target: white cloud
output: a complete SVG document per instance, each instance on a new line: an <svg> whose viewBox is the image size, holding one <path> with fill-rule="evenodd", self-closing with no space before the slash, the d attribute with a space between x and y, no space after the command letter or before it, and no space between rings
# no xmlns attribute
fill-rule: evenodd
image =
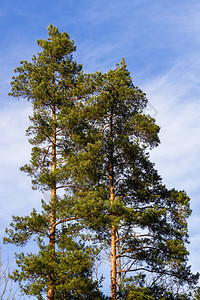
<svg viewBox="0 0 200 300"><path fill-rule="evenodd" d="M160 138L161 142L160 146L151 152L151 159L156 162L156 167L163 178L163 182L169 187L174 187L181 190L184 189L191 198L191 206L193 210L192 216L189 219L189 226L190 244L188 248L190 252L190 262L192 266L192 270L196 272L200 270L199 257L199 245L200 237L198 231L200 224L200 219L199 215L200 207L199 197L200 175L200 121L200 60L194 53L189 59L181 60L170 70L162 75L150 80L143 86L143 90L146 92L150 102L156 109L158 113L156 117L157 124L161 126Z"/></svg>
<svg viewBox="0 0 200 300"><path fill-rule="evenodd" d="M200 170L200 163L198 159L200 143L199 137L200 133L200 101L198 101L197 90L200 94L200 79L198 79L198 72L200 72L200 68L196 70L194 62L193 66L179 63L174 68L167 73L145 84L143 88L146 92L152 106L154 106L158 113L156 117L157 123L161 126L161 130L160 134L161 144L157 149L153 150L151 155L152 159L156 161L156 164L167 180L172 185L181 179L187 182L187 186L190 187L199 179L191 177L196 176L196 172ZM178 186L181 186L180 181Z"/></svg>
<svg viewBox="0 0 200 300"><path fill-rule="evenodd" d="M24 103L19 102L9 105L0 111L0 129L1 127L0 136L1 143L0 152L0 187L1 203L0 210L1 225L2 231L5 224L8 225L11 220L11 215L22 215L34 207L38 207L40 200L38 193L31 190L31 182L29 178L19 170L21 166L29 161L31 148L25 136L25 130L28 126L28 116L31 110L29 105L25 105Z"/></svg>

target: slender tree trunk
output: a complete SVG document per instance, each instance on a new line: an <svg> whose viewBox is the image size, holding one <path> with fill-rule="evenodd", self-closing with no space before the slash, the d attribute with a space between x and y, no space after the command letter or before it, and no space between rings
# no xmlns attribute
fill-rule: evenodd
<svg viewBox="0 0 200 300"><path fill-rule="evenodd" d="M51 253L51 260L50 264L54 261L55 253L55 226L56 220L55 211L56 191L56 180L53 180L51 191L51 202L50 221L50 235L49 246ZM54 178L55 175L56 163L56 128L55 125L53 129L52 140L52 167L51 171ZM50 274L49 273L48 283L48 287L47 300L54 300L54 283L53 268ZM53 106L52 109L52 117L54 123L56 119L56 117L55 106Z"/></svg>
<svg viewBox="0 0 200 300"><path fill-rule="evenodd" d="M116 299L116 229L114 225L112 225L111 232L111 299L114 300Z"/></svg>
<svg viewBox="0 0 200 300"><path fill-rule="evenodd" d="M116 275L117 275L116 268L116 229L114 224L112 224L111 229L111 298L112 300L116 300L116 284L117 280ZM110 163L109 169L110 187L110 197L111 207L114 202L114 180L113 161L113 150L114 152L113 143L113 123L112 125L113 119L113 115L111 111L110 120L110 153L109 157Z"/></svg>
<svg viewBox="0 0 200 300"><path fill-rule="evenodd" d="M120 291L121 289L122 276L121 273L121 259L122 258L118 257L117 262L117 268L119 273L118 274L118 285ZM118 256L120 254L121 250L121 244L119 239L117 247ZM121 300L121 297L118 299Z"/></svg>

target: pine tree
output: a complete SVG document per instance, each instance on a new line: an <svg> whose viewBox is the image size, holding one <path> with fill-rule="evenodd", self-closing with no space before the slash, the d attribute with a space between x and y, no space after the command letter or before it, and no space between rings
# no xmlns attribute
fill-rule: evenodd
<svg viewBox="0 0 200 300"><path fill-rule="evenodd" d="M123 299L129 300L134 299L138 299L144 300L142 299L151 300L188 300L195 299L194 291L189 291L189 293L180 293L179 291L171 289L170 285L166 287L166 286L164 282L154 282L154 284L150 285L150 283L147 287L145 280L146 282L146 276L141 274L140 275L129 278L128 278L123 282L123 286L121 292L120 298Z"/></svg>
<svg viewBox="0 0 200 300"><path fill-rule="evenodd" d="M78 90L77 81L82 67L75 62L72 55L75 50L74 43L66 32L60 33L56 27L49 25L48 30L49 36L48 40L38 40L38 45L43 49L37 56L33 55L32 62L22 61L20 66L15 71L16 75L11 83L12 89L10 95L30 101L33 107L33 116L29 118L32 124L26 132L33 147L30 163L20 168L32 177L33 188L51 192L50 202L42 201L42 211L38 214L34 208L30 216L20 217L13 217L11 228L6 230L8 237L4 239L6 243L13 243L18 246L24 246L31 238L36 239L39 249L38 255L32 253L26 254L22 253L16 256L16 261L21 270L16 270L13 275L14 280L19 281L21 289L26 295L34 295L41 300L47 292L47 300L62 299L102 299L103 297L99 291L97 282L92 280L92 271L94 263L94 258L97 254L94 246L86 245L80 233L82 228L76 221L76 217L72 213L73 201L73 195L69 193L62 197L58 192L63 188L69 188L71 184L70 173L63 158L62 152L69 154L74 151L72 145L72 135L76 136L73 124L74 120L73 115L78 97L76 95Z"/></svg>
<svg viewBox="0 0 200 300"><path fill-rule="evenodd" d="M88 126L79 142L79 150L75 156L71 155L68 162L74 182L78 188L75 190L76 200L74 207L76 214L82 221L88 229L92 229L95 234L95 239L104 244L106 248L110 248L111 266L111 299L115 300L126 274L133 273L152 274L153 281L159 278L169 284L180 286L187 284L191 286L196 282L198 275L192 275L190 269L187 265L188 253L185 245L188 241L187 219L191 212L189 205L189 199L184 191L178 191L174 189L168 190L162 183L161 178L150 161L147 149L155 147L159 144L158 132L159 128L155 123L154 119L143 113L147 103L147 99L144 93L138 88L134 86L124 60L116 68L104 74L98 73L85 76L85 85L90 92L81 115L87 122Z"/></svg>
<svg viewBox="0 0 200 300"><path fill-rule="evenodd" d="M190 214L189 199L184 191L168 190L162 183L161 179L150 160L146 149L156 147L159 143L158 133L159 129L153 118L143 113L147 103L147 98L141 90L134 86L124 60L106 74L99 73L83 76L80 72L82 67L73 61L72 53L76 50L74 44L66 33L59 33L58 29L50 25L48 40L39 40L38 44L43 50L32 58L32 62L23 61L15 71L17 75L12 82L12 96L24 98L32 102L33 108L32 124L27 132L33 145L31 163L21 168L32 177L33 188L37 188L51 191L51 198L49 203L42 201L42 211L38 214L34 209L28 217L14 217L5 242L23 246L32 238L36 237L39 248L38 254L17 254L17 262L22 271L16 270L13 279L19 281L22 291L28 295L35 295L40 300L47 292L47 299L102 299L103 297L98 288L98 282L92 281L92 270L95 258L99 251L95 244L110 250L111 264L111 299L115 300L118 296L133 299L138 293L152 297L148 289L138 286L130 277L126 285L126 276L132 272L140 277L151 273L153 286L158 292L161 286L156 283L161 280L172 288L186 284L191 287L195 284L198 276L193 275L187 265L188 253L185 245L188 241L187 219ZM58 193L63 187L66 192L64 198ZM89 244L86 239L90 238Z"/></svg>

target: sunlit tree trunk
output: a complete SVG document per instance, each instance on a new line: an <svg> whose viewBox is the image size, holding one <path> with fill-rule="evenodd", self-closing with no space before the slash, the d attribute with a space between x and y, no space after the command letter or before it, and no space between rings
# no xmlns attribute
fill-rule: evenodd
<svg viewBox="0 0 200 300"><path fill-rule="evenodd" d="M111 232L111 299L114 300L116 299L116 229L114 225L112 225ZM113 193L111 193L111 201L114 201L113 197Z"/></svg>
<svg viewBox="0 0 200 300"><path fill-rule="evenodd" d="M56 180L54 179L52 183L51 194L51 202L50 221L50 236L49 245L51 252L51 261L50 263L54 261L55 251L55 226L56 220L55 211L56 191ZM56 117L55 106L53 106L52 109L52 119L54 124L52 138L52 168L51 170L53 178L55 177L56 163L56 128L55 123ZM54 300L54 288L55 282L54 284L53 267L52 269L52 273L49 274L48 283L48 288L47 299L50 300Z"/></svg>
<svg viewBox="0 0 200 300"><path fill-rule="evenodd" d="M120 255L117 259L117 263L118 277L118 285L120 291L121 288L122 277L121 272L121 260ZM119 255L121 251L121 245L119 240L118 242L117 248L118 254ZM121 297L118 299L121 300Z"/></svg>
<svg viewBox="0 0 200 300"><path fill-rule="evenodd" d="M111 229L111 299L114 300L116 299L116 229L114 224L112 224ZM110 189L110 197L111 207L114 202L114 197L115 199L114 192L114 180L113 161L113 114L111 110L110 119L110 146L109 165L109 169Z"/></svg>

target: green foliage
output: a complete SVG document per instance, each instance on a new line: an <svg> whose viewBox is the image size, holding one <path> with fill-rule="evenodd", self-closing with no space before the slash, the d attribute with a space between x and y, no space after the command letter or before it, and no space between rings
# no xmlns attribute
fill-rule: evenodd
<svg viewBox="0 0 200 300"><path fill-rule="evenodd" d="M187 219L190 215L189 199L185 192L166 188L149 158L148 149L159 145L159 128L152 117L144 113L147 103L146 95L134 85L124 59L107 73L83 74L80 65L73 61L74 44L67 33L60 33L57 28L49 25L49 39L37 41L42 50L31 62L23 61L15 71L16 75L11 83L12 89L10 95L29 100L33 107L33 114L30 118L31 124L27 131L32 148L31 161L20 169L32 177L32 188L51 191L51 198L49 202L42 202L42 211L38 214L34 209L28 217L13 217L11 228L6 230L7 236L5 242L23 246L32 239L37 240L38 254L31 253L15 255L19 269L14 272L12 278L20 283L21 290L27 295L33 295L40 299L44 299L46 293L52 288L54 295L51 299L105 299L99 289L99 283L92 278L95 260L99 258L100 249L110 247L111 239L111 229L114 228L118 279L118 293L121 299L166 299L186 300L190 296L183 291L185 286L191 289L195 286L199 275L193 275L187 263L189 254L186 248L188 241ZM151 274L151 283L146 283L147 274ZM65 188L65 195L61 197L59 190ZM132 271L135 276L126 278Z"/></svg>
<svg viewBox="0 0 200 300"><path fill-rule="evenodd" d="M116 232L117 260L121 261L123 268L116 271L122 273L122 278L131 271L135 273L140 272L149 273L160 277L164 280L169 277L178 286L187 284L191 287L197 282L198 274L193 276L187 264L189 254L186 248L188 238L187 219L191 212L189 205L190 200L184 191L178 191L174 189L168 190L162 183L161 179L150 160L146 149L157 146L159 142L158 134L159 128L155 123L155 119L142 113L148 103L145 94L138 88L134 86L124 60L113 69L104 74L98 73L89 75L85 78L87 88L91 90L82 112L82 119L86 120L87 124L84 135L78 140L79 146L79 151L68 158L68 164L74 181L80 187L74 191L76 198L74 209L77 209L76 215L80 216L84 225L94 231L100 242L106 240L106 247L109 247L111 236L111 229L114 225Z"/></svg>
<svg viewBox="0 0 200 300"><path fill-rule="evenodd" d="M21 290L24 294L37 296L38 299L45 299L45 292L47 291L48 275L50 272L54 274L55 284L55 295L57 295L55 299L93 299L92 296L97 297L96 299L103 299L103 297L99 291L98 287L98 283L93 280L91 272L92 268L92 255L91 249L84 249L84 247L67 238L68 244L68 250L57 249L56 258L52 264L49 264L51 257L51 252L48 248L43 246L42 250L37 255L30 253L25 256L23 253L15 256L18 265L22 271L14 271L12 278L20 283Z"/></svg>
<svg viewBox="0 0 200 300"><path fill-rule="evenodd" d="M77 77L81 70L81 66L74 62L72 54L75 49L74 42L70 41L68 33L60 33L57 28L50 25L48 29L49 31L49 38L46 40L38 40L38 45L42 48L42 52L38 53L38 56L33 56L32 62L22 61L21 66L15 69L16 76L11 83L12 87L12 91L10 95L30 100L33 105L33 116L29 118L32 124L28 129L26 134L30 137L29 141L33 145L30 164L21 168L21 170L27 172L33 179L33 188L51 189L52 185L55 180L57 184L63 182L67 176L66 171L61 168L62 163L60 163L62 151L67 147L69 132L71 128L68 120L72 119L76 93ZM56 141L57 155L56 159L57 169L53 175L51 171L52 161L51 151L52 145L52 135L54 130L56 130ZM53 111L55 111L55 120L52 116ZM63 106L65 109L65 114L63 114Z"/></svg>
<svg viewBox="0 0 200 300"><path fill-rule="evenodd" d="M141 274L140 275L129 278L127 278L122 285L120 295L121 299L132 300L138 299L155 300L185 300L194 299L192 295L190 292L186 294L186 293L177 292L171 288L169 282L166 285L166 282L162 282L159 284L155 282L152 284L148 286L146 286L146 276Z"/></svg>
<svg viewBox="0 0 200 300"><path fill-rule="evenodd" d="M72 186L71 173L65 161L65 156L75 152L74 141L81 131L81 124L74 126L74 117L77 113L78 94L81 90L80 84L82 80L81 67L73 60L74 44L67 33L60 33L56 27L50 25L48 29L49 36L48 40L38 40L38 45L43 49L37 56L33 55L32 62L22 61L21 66L15 69L16 75L11 83L12 89L10 95L28 100L33 104L33 115L29 118L32 124L27 131L32 148L30 164L25 165L20 169L32 177L32 188L51 191L49 202L42 201L42 213L37 213L34 208L30 216L20 217L14 217L9 229L6 229L7 236L4 240L5 243L12 243L18 246L25 246L31 240L37 241L38 254L29 253L16 255L16 261L19 268L13 273L12 278L19 282L21 290L24 294L35 296L39 299L45 299L47 294L51 289L52 299L105 299L99 289L99 283L91 278L95 260L99 254L95 246L86 244L84 228L77 222L77 218L73 212L74 199L71 192L61 197L58 192L64 186L68 189Z"/></svg>
<svg viewBox="0 0 200 300"><path fill-rule="evenodd" d="M4 243L14 243L15 245L24 246L31 238L36 239L39 250L38 254L29 253L25 255L24 253L16 255L16 261L20 270L16 270L11 277L15 281L19 282L21 290L24 294L36 296L39 299L46 299L45 294L47 291L48 278L49 274L53 275L55 282L55 299L105 299L99 290L98 282L92 279L92 273L95 261L98 257L99 251L94 246L86 245L84 241L85 236L84 231L81 236L81 226L76 222L69 224L61 222L57 227L56 236L56 247L55 260L51 262L52 251L48 245L49 235L49 213L51 206L43 202L43 211L39 214L34 210L29 216L21 217L13 217L13 221L10 228L7 232L8 237L4 239ZM59 199L56 209L57 213L57 219L60 220L67 215L66 210L64 212L62 207L69 207L70 200L69 197L65 200Z"/></svg>

